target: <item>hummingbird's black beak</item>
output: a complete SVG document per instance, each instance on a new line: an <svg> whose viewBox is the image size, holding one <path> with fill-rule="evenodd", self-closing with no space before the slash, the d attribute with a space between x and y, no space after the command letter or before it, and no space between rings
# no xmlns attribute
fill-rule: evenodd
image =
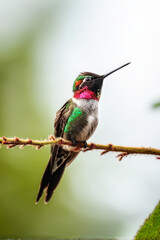
<svg viewBox="0 0 160 240"><path fill-rule="evenodd" d="M127 63L112 71L108 73L101 76L102 78L103 79L115 72L126 66L130 64L132 62L129 62Z"/></svg>

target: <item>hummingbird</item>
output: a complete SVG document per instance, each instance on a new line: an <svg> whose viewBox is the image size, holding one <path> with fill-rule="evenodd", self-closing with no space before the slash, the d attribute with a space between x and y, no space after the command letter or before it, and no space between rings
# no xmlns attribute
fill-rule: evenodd
<svg viewBox="0 0 160 240"><path fill-rule="evenodd" d="M73 146L76 146L76 142L83 142L85 148L87 145L87 141L94 132L98 124L98 104L101 94L102 87L104 79L113 73L126 66L131 63L129 62L114 70L108 73L103 75L99 75L94 73L88 72L83 72L78 75L73 84L73 97L66 102L57 112L54 124L54 137L62 137L63 139L70 140L73 144ZM52 195L60 181L66 167L76 158L80 151L74 151L72 146L66 146L51 145L51 155L49 161L42 178L39 190L36 201L37 204L42 195L45 190L45 197L44 202L47 203L50 199Z"/></svg>

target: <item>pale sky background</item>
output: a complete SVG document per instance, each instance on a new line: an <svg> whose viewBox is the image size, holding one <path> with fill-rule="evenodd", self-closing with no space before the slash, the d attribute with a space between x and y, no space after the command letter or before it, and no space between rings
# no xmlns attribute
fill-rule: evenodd
<svg viewBox="0 0 160 240"><path fill-rule="evenodd" d="M52 134L52 124L55 114L52 109L53 103L57 105L57 111L72 95L72 84L76 76L82 71L89 71L101 74L106 73L130 61L130 65L105 79L101 99L99 103L99 126L90 141L98 143L109 143L122 145L154 147L160 148L160 110L153 110L151 107L153 103L160 100L160 2L156 0L151 1L125 0L87 0L75 1L71 0L57 1L44 1L40 0L30 1L7 0L0 3L0 31L1 45L8 46L16 41L20 36L24 36L29 28L36 19L37 14L45 9L55 6L59 14L58 18L54 19L54 13L49 19L48 24L40 38L36 40L34 55L37 80L31 91L35 91L37 108L41 111L48 111L48 120L49 130ZM155 157L147 156L129 156L119 163L115 153L110 153L101 157L98 151L82 154L67 170L67 174L70 178L70 187L77 197L77 204L82 201L85 206L84 211L91 215L97 214L94 210L98 205L100 210L98 216L102 220L107 218L106 213L108 209L118 219L122 219L126 227L124 235L132 237L148 215L159 201L160 193L160 162ZM70 203L64 201L69 207L74 208ZM83 213L83 209L78 210Z"/></svg>

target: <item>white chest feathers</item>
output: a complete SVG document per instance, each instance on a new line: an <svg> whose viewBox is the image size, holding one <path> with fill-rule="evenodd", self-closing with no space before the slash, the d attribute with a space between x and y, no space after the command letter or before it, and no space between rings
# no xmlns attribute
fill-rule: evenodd
<svg viewBox="0 0 160 240"><path fill-rule="evenodd" d="M79 108L86 113L88 117L87 118L87 123L86 125L79 134L76 138L77 141L84 141L88 140L91 135L92 135L96 128L98 124L98 101L93 99L88 100L84 99L77 99L73 98L73 101L77 106Z"/></svg>
<svg viewBox="0 0 160 240"><path fill-rule="evenodd" d="M98 101L93 99L88 100L84 99L80 99L72 98L73 101L77 106L79 108L83 111L89 114L90 116L90 114L93 115L97 115L98 113Z"/></svg>

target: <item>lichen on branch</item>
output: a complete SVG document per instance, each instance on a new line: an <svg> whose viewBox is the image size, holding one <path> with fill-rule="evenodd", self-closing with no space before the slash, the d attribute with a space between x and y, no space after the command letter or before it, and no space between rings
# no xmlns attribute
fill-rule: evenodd
<svg viewBox="0 0 160 240"><path fill-rule="evenodd" d="M98 150L102 150L101 155L102 155L109 152L118 152L120 153L116 156L121 160L125 157L131 154L142 154L153 155L158 156L157 159L160 159L160 149L143 147L136 147L122 146L110 144L105 145L101 144L89 143L84 147L84 143L80 142L77 142L75 147L72 141L69 141L62 138L56 138L53 136L48 137L48 139L41 140L23 139L17 137L11 138L6 137L2 136L4 137L0 137L0 145L4 145L8 148L12 148L18 146L21 148L28 145L31 146L35 146L37 150L46 145L50 145L54 144L59 145L63 145L72 146L72 151L81 151L85 152L91 150L97 149Z"/></svg>

